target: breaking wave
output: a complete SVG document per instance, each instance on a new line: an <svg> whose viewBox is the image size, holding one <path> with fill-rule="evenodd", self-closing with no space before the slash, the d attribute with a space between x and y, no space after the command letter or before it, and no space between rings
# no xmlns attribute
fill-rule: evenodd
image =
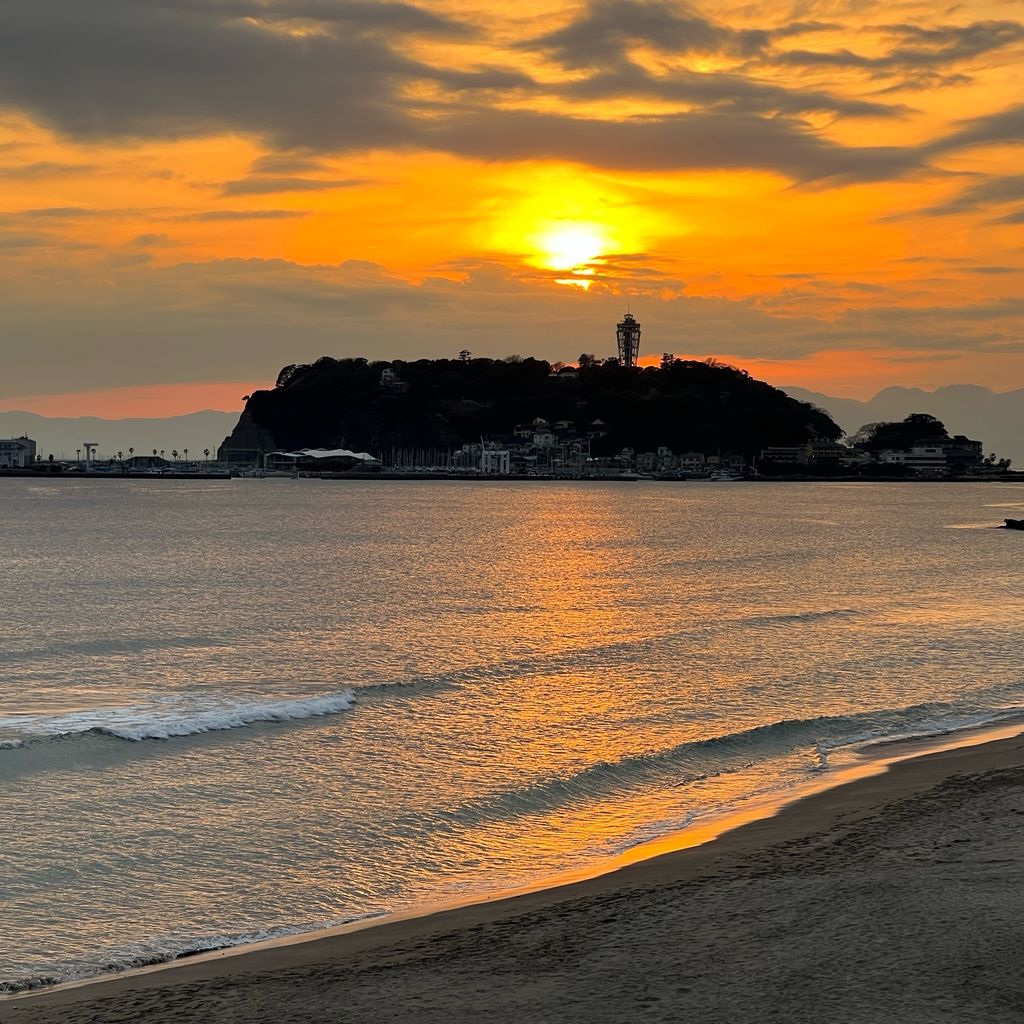
<svg viewBox="0 0 1024 1024"><path fill-rule="evenodd" d="M28 733L27 737L0 739L0 749L24 747L40 740L70 739L78 736L97 735L135 742L158 740L233 729L258 723L291 721L336 714L348 710L356 703L355 691L349 689L332 694L272 701L249 701L210 707L182 707L180 702L79 711L66 715L0 719L0 728L16 727Z"/></svg>

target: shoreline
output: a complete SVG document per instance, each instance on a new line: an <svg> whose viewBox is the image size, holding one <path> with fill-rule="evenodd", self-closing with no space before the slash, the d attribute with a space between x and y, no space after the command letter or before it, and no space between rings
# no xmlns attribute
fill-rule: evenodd
<svg viewBox="0 0 1024 1024"><path fill-rule="evenodd" d="M0 1020L25 1020L23 1010L67 1010L119 998L147 999L145 993L230 984L239 979L323 969L325 961L344 973L347 961L371 959L413 942L428 945L440 936L465 936L483 929L504 927L524 915L556 916L560 907L581 902L620 901L624 893L699 882L724 862L741 863L777 846L823 835L840 822L867 817L900 800L912 800L952 777L992 770L992 765L1024 766L1024 721L909 740L898 740L857 751L862 760L736 812L711 818L584 869L542 880L522 889L497 891L443 905L422 907L396 914L355 921L338 927L201 953L116 974L102 975L0 997Z"/></svg>
<svg viewBox="0 0 1024 1024"><path fill-rule="evenodd" d="M51 472L28 469L0 469L0 478L35 479L49 482L84 480L171 480L312 479L334 482L418 482L507 483L673 483L677 484L724 483L769 484L774 483L915 484L1008 484L1024 482L1024 472L1012 471L998 476L980 477L901 477L881 475L837 476L806 474L786 474L717 480L704 476L641 475L631 472L574 476L551 474L520 475L502 474L472 474L437 472L335 472L326 470L317 472L226 470L219 471L150 473L144 472Z"/></svg>

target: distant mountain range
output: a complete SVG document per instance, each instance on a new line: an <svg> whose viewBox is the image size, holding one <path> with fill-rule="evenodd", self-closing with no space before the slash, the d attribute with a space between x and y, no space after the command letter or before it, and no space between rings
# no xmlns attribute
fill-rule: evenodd
<svg viewBox="0 0 1024 1024"><path fill-rule="evenodd" d="M847 433L852 433L866 423L901 420L911 413L920 412L931 414L942 420L951 434L965 434L984 443L985 453L993 452L1013 460L1014 467L1024 469L1024 389L998 393L977 385L949 385L930 392L918 388L888 387L868 401L834 397L797 387L783 387L784 391L802 401L809 402L827 411Z"/></svg>
<svg viewBox="0 0 1024 1024"><path fill-rule="evenodd" d="M85 441L98 442L98 457L106 458L119 451L127 456L129 448L134 448L135 454L149 454L153 451L189 450L190 458L201 457L204 449L211 450L211 457L238 421L238 414L207 410L180 416L163 418L104 419L93 417L69 418L53 418L27 412L15 411L0 412L0 437L28 436L37 442L37 450L44 458L52 453L57 458L72 458Z"/></svg>

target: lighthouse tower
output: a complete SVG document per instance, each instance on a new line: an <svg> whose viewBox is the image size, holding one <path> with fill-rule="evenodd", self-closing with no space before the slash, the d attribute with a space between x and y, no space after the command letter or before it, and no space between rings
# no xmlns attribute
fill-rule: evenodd
<svg viewBox="0 0 1024 1024"><path fill-rule="evenodd" d="M639 346L641 331L641 326L634 318L631 313L627 313L622 322L618 323L616 332L617 336L618 358L621 365L631 368L636 366L639 353Z"/></svg>

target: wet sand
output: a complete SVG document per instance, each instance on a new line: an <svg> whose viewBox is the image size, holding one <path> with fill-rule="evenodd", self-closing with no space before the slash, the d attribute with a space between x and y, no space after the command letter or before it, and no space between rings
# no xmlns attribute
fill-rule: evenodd
<svg viewBox="0 0 1024 1024"><path fill-rule="evenodd" d="M769 818L745 825L706 845L661 856L583 882L308 941L176 965L167 969L0 1002L0 1020L39 1024L189 1024L416 1022L422 1024L458 1024L462 1022L592 1024L633 1021L721 1024L876 1022L1024 1022L1024 739L1020 736L913 758L875 775L800 800Z"/></svg>

